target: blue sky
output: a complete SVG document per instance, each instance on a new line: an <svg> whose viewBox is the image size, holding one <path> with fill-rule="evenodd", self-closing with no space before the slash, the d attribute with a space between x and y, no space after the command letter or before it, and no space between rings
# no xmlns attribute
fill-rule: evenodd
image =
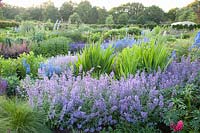
<svg viewBox="0 0 200 133"><path fill-rule="evenodd" d="M90 1L92 5L101 7L105 7L107 9L111 9L113 7L118 6L125 3L130 2L138 2L142 3L146 6L156 5L160 7L166 11L167 11L172 8L179 7L183 7L190 3L194 1L195 0L88 0ZM48 0L4 0L2 1L10 4L19 6L28 7L35 5L38 5ZM66 0L50 0L54 2L57 7L59 7L61 6L63 2L68 1ZM77 3L78 3L83 0L70 0Z"/></svg>

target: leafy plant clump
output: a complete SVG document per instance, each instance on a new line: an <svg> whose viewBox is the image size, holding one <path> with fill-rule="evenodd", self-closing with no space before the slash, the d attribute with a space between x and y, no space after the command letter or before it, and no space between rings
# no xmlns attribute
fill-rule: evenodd
<svg viewBox="0 0 200 133"><path fill-rule="evenodd" d="M37 111L33 109L25 102L17 100L10 100L3 97L0 97L0 131L3 132L7 132L26 133L30 132L35 133L41 132L45 133L49 133L50 131L45 125L45 118L46 118L44 113L40 111Z"/></svg>
<svg viewBox="0 0 200 133"><path fill-rule="evenodd" d="M101 48L99 44L95 44L93 45L89 45L91 46L87 47L84 49L82 54L78 56L78 60L76 64L76 68L79 69L81 66L82 71L86 72L91 70L92 69L93 69L93 73L97 74L96 75L96 76L100 76L102 74L109 73L107 74L111 73L114 62L114 57L115 57L114 53L114 49L110 47L104 50ZM78 70L77 71L78 73Z"/></svg>

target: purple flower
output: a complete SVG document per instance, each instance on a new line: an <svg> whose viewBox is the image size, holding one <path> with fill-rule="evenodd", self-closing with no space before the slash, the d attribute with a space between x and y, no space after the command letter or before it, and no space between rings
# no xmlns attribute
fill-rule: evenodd
<svg viewBox="0 0 200 133"><path fill-rule="evenodd" d="M147 112L141 112L141 115L143 119L146 119L148 114Z"/></svg>
<svg viewBox="0 0 200 133"><path fill-rule="evenodd" d="M96 79L89 75L73 77L72 71L68 71L61 74L60 76L54 75L50 78L44 76L39 80L31 81L30 77L26 77L21 83L22 85L22 89L26 89L30 104L39 109L45 108L48 115L49 113L48 121L52 121L64 127L73 127L80 128L85 132L91 132L103 129L97 127L107 127L117 123L122 120L133 123L140 122L144 122L150 118L162 115L162 111L163 107L169 108L173 106L173 104L169 102L163 102L167 100L162 93L163 89L167 89L176 86L184 86L185 84L194 82L200 70L200 63L198 60L191 62L189 58L183 58L181 62L172 62L168 68L163 72L159 71L154 73L149 74L144 72L129 76L128 78L122 78L118 80L114 80L113 76L103 75L98 79ZM177 95L175 89L171 96Z"/></svg>
<svg viewBox="0 0 200 133"><path fill-rule="evenodd" d="M6 93L6 89L8 85L7 81L6 80L2 80L0 77L0 95L1 95Z"/></svg>

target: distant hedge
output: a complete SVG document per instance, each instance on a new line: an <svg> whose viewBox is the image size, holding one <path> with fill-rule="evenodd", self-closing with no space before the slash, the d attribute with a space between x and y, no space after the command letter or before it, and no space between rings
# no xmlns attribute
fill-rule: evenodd
<svg viewBox="0 0 200 133"><path fill-rule="evenodd" d="M12 27L19 26L19 23L14 21L4 21L0 20L0 28Z"/></svg>
<svg viewBox="0 0 200 133"><path fill-rule="evenodd" d="M174 25L171 27L178 30L181 29L186 29L191 30L200 28L200 24L196 24L198 25Z"/></svg>
<svg viewBox="0 0 200 133"><path fill-rule="evenodd" d="M106 24L100 24L102 25L95 24L90 25L91 28L104 28L115 29L119 29L127 27L133 27L133 26L137 27L137 26L141 28L152 29L157 26L166 27L170 27L172 26L169 24L158 24L160 25L156 24L142 24L144 25L140 24L134 24L136 25L129 24L125 25L121 24L108 24L110 25ZM198 25L188 25L190 26L186 25L175 25L171 27L173 28L178 30L181 29L186 29L191 30L195 29L200 28L200 24L196 24Z"/></svg>

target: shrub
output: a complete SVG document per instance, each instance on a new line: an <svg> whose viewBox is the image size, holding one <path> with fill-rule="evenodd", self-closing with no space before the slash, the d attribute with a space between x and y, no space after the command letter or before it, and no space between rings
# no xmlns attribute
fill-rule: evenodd
<svg viewBox="0 0 200 133"><path fill-rule="evenodd" d="M190 40L177 40L172 46L171 45L172 49L176 51L176 56L178 60L179 58L179 61L182 57L183 56L187 57L188 55L189 57L190 51L189 50L191 46L192 45Z"/></svg>
<svg viewBox="0 0 200 133"><path fill-rule="evenodd" d="M31 76L36 77L38 73L38 69L40 65L40 63L44 61L44 58L41 56L35 56L33 52L28 53L30 54L21 54L19 58L18 57L16 61L17 67L17 74L19 78L20 76L20 79L25 77L27 75L25 74L30 74Z"/></svg>
<svg viewBox="0 0 200 133"><path fill-rule="evenodd" d="M127 33L131 35L141 35L141 30L139 28L133 27L129 27Z"/></svg>
<svg viewBox="0 0 200 133"><path fill-rule="evenodd" d="M173 106L174 107L169 110L165 110L164 121L167 124L165 125L169 125L177 122L181 119L184 123L183 131L188 132L199 132L200 130L200 125L199 127L200 119L200 112L199 108L200 102L200 97L199 99L200 91L198 85L192 84L187 84L187 85L183 87L182 86L174 87L170 88L172 89L165 90L165 95L171 95L173 96L169 99L168 100L172 102Z"/></svg>
<svg viewBox="0 0 200 133"><path fill-rule="evenodd" d="M0 76L5 77L11 76L15 74L16 74L17 70L17 68L16 59L12 59L8 58L10 59L5 59L1 57L0 58Z"/></svg>
<svg viewBox="0 0 200 133"><path fill-rule="evenodd" d="M45 126L45 115L43 112L34 110L25 102L20 101L16 100L15 101L6 99L1 97L0 104L0 131L3 132L10 132L23 133L31 132L33 133L44 132L46 133L51 131Z"/></svg>
<svg viewBox="0 0 200 133"><path fill-rule="evenodd" d="M25 77L27 73L35 77L37 76L38 70L40 63L44 61L44 58L40 56L35 56L33 52L28 53L30 54L25 54L25 53L20 55L17 59L8 59L0 58L0 76L5 77L14 76L12 75L17 75L20 79Z"/></svg>
<svg viewBox="0 0 200 133"><path fill-rule="evenodd" d="M112 70L112 66L114 62L114 49L113 49L110 47L105 50L101 49L100 45L98 44L94 44L89 46L84 49L82 54L78 56L78 61L76 65L76 68L79 69L81 67L84 72L90 71L92 69L95 74L97 74L97 76L100 76L100 74L107 73L109 74ZM77 71L78 73L78 70Z"/></svg>
<svg viewBox="0 0 200 133"><path fill-rule="evenodd" d="M33 22L29 21L25 21L23 22L22 22L19 28L20 28L20 33L22 33L24 35L31 33L33 33L35 30L35 24Z"/></svg>
<svg viewBox="0 0 200 133"><path fill-rule="evenodd" d="M16 76L18 75L13 75L11 76L3 78L7 81L7 88L6 92L7 96L12 97L10 96L15 96L16 94L16 90L19 85L20 85L20 81L18 77Z"/></svg>
<svg viewBox="0 0 200 133"><path fill-rule="evenodd" d="M71 31L67 31L59 33L59 35L69 38L74 42L86 42L87 40L88 39L84 37L82 32L81 32L78 30L69 30Z"/></svg>
<svg viewBox="0 0 200 133"><path fill-rule="evenodd" d="M1 19L0 24L0 28L12 27L19 26L19 23L18 23L14 21L2 21Z"/></svg>
<svg viewBox="0 0 200 133"><path fill-rule="evenodd" d="M63 55L68 54L69 46L69 45L71 41L70 39L63 37L55 37L57 38L53 38L46 40L45 40L40 43L36 44L32 44L31 49L36 55L40 55L40 54L46 57L50 57L58 55Z"/></svg>
<svg viewBox="0 0 200 133"><path fill-rule="evenodd" d="M34 34L32 38L33 41L37 43L39 43L45 40L46 39L46 35L45 32L38 32Z"/></svg>

